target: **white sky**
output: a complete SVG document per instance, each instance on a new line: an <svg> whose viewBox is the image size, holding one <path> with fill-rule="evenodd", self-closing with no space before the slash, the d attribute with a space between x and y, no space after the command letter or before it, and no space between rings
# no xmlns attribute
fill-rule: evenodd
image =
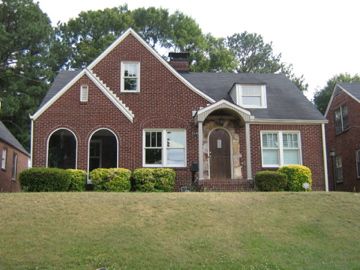
<svg viewBox="0 0 360 270"><path fill-rule="evenodd" d="M121 0L38 0L41 8L50 18L54 26L58 21L65 22L75 17L83 10L95 10L118 6L127 3L130 10L140 7L160 7L167 8L171 13L178 10L192 17L200 26L204 33L210 33L217 37L224 37L245 31L258 33L263 36L266 42L273 42L274 53L282 53L282 61L293 64L296 75L303 74L310 87L306 95L311 100L316 89L322 88L331 77L337 74L346 72L351 74L360 73L360 17L359 13L360 1L356 0L330 0L326 1L318 0L226 0L217 1L205 0L200 1L190 0L173 1L169 0L128 0L128 2Z"/></svg>

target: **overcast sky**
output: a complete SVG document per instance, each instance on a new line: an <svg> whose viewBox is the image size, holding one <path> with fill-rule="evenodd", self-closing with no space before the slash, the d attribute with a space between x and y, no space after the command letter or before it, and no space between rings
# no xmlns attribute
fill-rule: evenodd
<svg viewBox="0 0 360 270"><path fill-rule="evenodd" d="M140 7L161 7L166 8L171 12L178 10L192 17L200 26L204 33L210 33L217 37L225 37L242 31L254 32L262 35L266 42L273 42L274 53L282 53L282 61L293 64L296 75L303 74L309 86L307 97L311 99L315 91L323 87L328 79L337 74L346 72L351 74L360 73L360 19L359 12L360 0L330 0L326 1L308 0L245 0L198 1L192 0L173 1L169 0L129 0L128 2L120 0L38 0L41 8L50 18L54 26L58 21L65 22L72 18L76 17L79 12L85 10L95 10L118 6L127 3L130 10Z"/></svg>

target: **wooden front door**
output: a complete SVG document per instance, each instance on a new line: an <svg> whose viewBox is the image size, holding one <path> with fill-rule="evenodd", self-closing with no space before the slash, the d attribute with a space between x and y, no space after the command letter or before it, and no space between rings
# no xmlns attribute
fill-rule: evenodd
<svg viewBox="0 0 360 270"><path fill-rule="evenodd" d="M230 136L225 130L221 129L217 129L211 132L209 140L210 148L209 156L210 160L210 175L211 179L231 179L231 164L230 157L231 153L230 148Z"/></svg>

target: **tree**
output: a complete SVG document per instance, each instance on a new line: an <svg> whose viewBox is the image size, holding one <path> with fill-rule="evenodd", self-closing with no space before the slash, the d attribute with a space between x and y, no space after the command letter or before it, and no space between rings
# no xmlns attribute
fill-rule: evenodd
<svg viewBox="0 0 360 270"><path fill-rule="evenodd" d="M30 131L30 125L29 114L34 112L34 109L38 106L48 87L47 78L52 78L52 71L49 67L49 46L52 33L52 29L49 18L41 10L38 5L29 0L3 0L0 4L0 95L2 102L1 119L24 146L29 146Z"/></svg>
<svg viewBox="0 0 360 270"><path fill-rule="evenodd" d="M339 74L334 76L328 80L324 88L321 89L317 91L314 95L314 102L318 110L324 114L331 96L336 84L342 82L360 82L360 75L356 74L352 76L352 75L345 73L343 74Z"/></svg>
<svg viewBox="0 0 360 270"><path fill-rule="evenodd" d="M265 43L261 35L250 33L246 32L234 34L226 39L228 49L235 55L237 63L236 71L247 73L251 72L256 73L283 73L297 85L300 90L306 90L308 86L305 84L303 76L298 77L294 74L292 65L287 65L281 61L281 54L276 54L273 52L272 43Z"/></svg>

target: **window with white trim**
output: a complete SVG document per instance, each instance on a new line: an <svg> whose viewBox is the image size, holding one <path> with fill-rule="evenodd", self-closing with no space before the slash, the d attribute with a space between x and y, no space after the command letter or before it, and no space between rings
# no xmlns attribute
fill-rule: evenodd
<svg viewBox="0 0 360 270"><path fill-rule="evenodd" d="M357 178L360 178L360 150L357 150L356 153L356 166L357 174Z"/></svg>
<svg viewBox="0 0 360 270"><path fill-rule="evenodd" d="M121 62L121 92L140 92L140 63L138 62Z"/></svg>
<svg viewBox="0 0 360 270"><path fill-rule="evenodd" d="M245 108L265 108L267 107L266 96L266 87L265 85L245 84L241 84L237 85L237 104Z"/></svg>
<svg viewBox="0 0 360 270"><path fill-rule="evenodd" d="M2 170L6 170L7 154L7 149L5 148L3 148L1 158L1 168Z"/></svg>
<svg viewBox="0 0 360 270"><path fill-rule="evenodd" d="M152 129L150 130L144 130L143 139L143 165L149 167L186 167L186 130L170 129Z"/></svg>
<svg viewBox="0 0 360 270"><path fill-rule="evenodd" d="M343 182L343 171L342 160L341 156L336 156L335 159L335 170L336 178L336 182L339 183Z"/></svg>
<svg viewBox="0 0 360 270"><path fill-rule="evenodd" d="M18 157L18 156L15 152L13 155L13 161L12 174L11 178L12 180L16 180L17 174Z"/></svg>
<svg viewBox="0 0 360 270"><path fill-rule="evenodd" d="M261 131L261 140L262 162L262 167L279 167L284 165L295 164L302 164L301 157L301 153L300 132L296 131Z"/></svg>
<svg viewBox="0 0 360 270"><path fill-rule="evenodd" d="M80 102L88 102L88 92L89 90L88 85L81 85L80 90Z"/></svg>
<svg viewBox="0 0 360 270"><path fill-rule="evenodd" d="M335 128L336 134L339 134L343 132L349 128L348 111L348 107L344 105L342 105L334 112L335 120Z"/></svg>

